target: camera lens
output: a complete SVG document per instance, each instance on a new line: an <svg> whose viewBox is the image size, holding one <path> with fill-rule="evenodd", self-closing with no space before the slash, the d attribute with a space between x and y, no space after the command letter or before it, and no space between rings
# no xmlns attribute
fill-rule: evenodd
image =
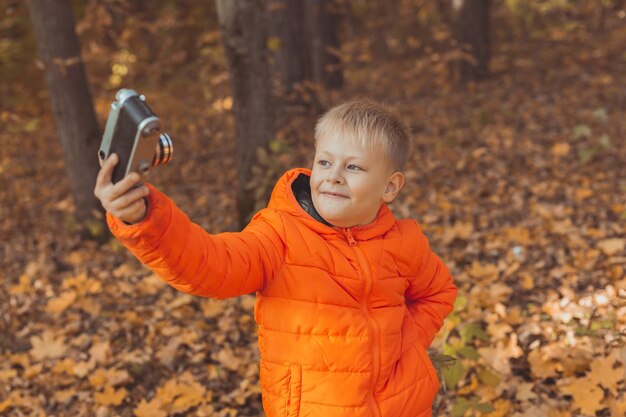
<svg viewBox="0 0 626 417"><path fill-rule="evenodd" d="M165 133L161 133L157 144L152 162L152 166L164 165L170 162L172 158L173 152L173 144L171 138Z"/></svg>

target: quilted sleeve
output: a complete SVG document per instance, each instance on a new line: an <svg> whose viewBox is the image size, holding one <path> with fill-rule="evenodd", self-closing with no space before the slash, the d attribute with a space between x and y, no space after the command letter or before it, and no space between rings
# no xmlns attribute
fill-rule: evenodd
<svg viewBox="0 0 626 417"><path fill-rule="evenodd" d="M420 341L427 349L441 327L444 320L452 311L457 292L448 268L438 256L431 250L427 238L418 227L418 252L415 256L418 260L417 273L411 280L405 295L406 302L410 313L420 332Z"/></svg>
<svg viewBox="0 0 626 417"><path fill-rule="evenodd" d="M107 212L107 222L112 232L129 251L173 287L183 292L206 297L225 298L260 291L280 267L284 256L284 246L283 241L277 230L281 224L280 215L274 211L266 209L259 212L242 232L211 235L194 223L164 194L148 183L149 191L147 216L142 222L129 226Z"/></svg>

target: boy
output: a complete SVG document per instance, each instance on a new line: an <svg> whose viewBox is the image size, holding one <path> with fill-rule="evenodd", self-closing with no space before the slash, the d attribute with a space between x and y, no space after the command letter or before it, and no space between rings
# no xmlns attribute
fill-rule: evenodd
<svg viewBox="0 0 626 417"><path fill-rule="evenodd" d="M95 193L107 211L107 220L112 231L135 256L177 289L194 295L223 298L256 292L255 319L259 327L260 373L264 411L268 417L301 416L330 417L406 417L429 416L439 384L426 350L452 308L457 291L447 268L433 252L415 220L397 220L385 204L393 201L404 184L402 170L408 158L410 145L406 129L390 111L373 101L359 99L332 108L316 123L316 152L312 170L294 168L283 175L274 188L268 207L258 212L242 232L210 235L193 223L163 194L150 185L130 190L139 178L132 175L112 186L110 176L117 159L111 156L99 172Z"/></svg>

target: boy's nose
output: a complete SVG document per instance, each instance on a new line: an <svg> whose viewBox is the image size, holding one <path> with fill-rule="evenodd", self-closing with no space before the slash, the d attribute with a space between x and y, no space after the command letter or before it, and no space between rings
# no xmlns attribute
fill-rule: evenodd
<svg viewBox="0 0 626 417"><path fill-rule="evenodd" d="M332 184L341 184L345 182L341 168L339 165L335 165L325 173L327 174L326 181L327 181Z"/></svg>
<svg viewBox="0 0 626 417"><path fill-rule="evenodd" d="M336 173L330 173L328 177L327 176L327 181L333 184L342 184L344 181L342 177Z"/></svg>

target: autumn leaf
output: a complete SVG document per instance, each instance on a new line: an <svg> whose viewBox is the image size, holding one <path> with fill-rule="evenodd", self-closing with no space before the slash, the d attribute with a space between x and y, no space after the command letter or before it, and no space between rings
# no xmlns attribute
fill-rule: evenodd
<svg viewBox="0 0 626 417"><path fill-rule="evenodd" d="M107 340L99 342L98 341L94 342L89 350L90 357L97 363L104 363L108 358L111 354L110 346L110 342Z"/></svg>
<svg viewBox="0 0 626 417"><path fill-rule="evenodd" d="M41 360L45 358L57 358L65 354L67 350L67 346L63 342L62 338L55 338L50 330L45 330L41 337L37 336L33 336L30 340L32 345L30 352L33 357L38 360Z"/></svg>
<svg viewBox="0 0 626 417"><path fill-rule="evenodd" d="M591 197L594 193L590 188L584 187L576 190L575 195L575 199L580 202L581 202Z"/></svg>
<svg viewBox="0 0 626 417"><path fill-rule="evenodd" d="M204 299L201 304L201 306L203 313L206 318L213 318L223 314L225 306L224 302L222 300L212 299Z"/></svg>
<svg viewBox="0 0 626 417"><path fill-rule="evenodd" d="M472 223L466 222L456 222L453 226L445 230L442 237L442 241L446 244L448 244L455 240L455 239L466 240L471 236L474 231L474 227Z"/></svg>
<svg viewBox="0 0 626 417"><path fill-rule="evenodd" d="M161 401L158 399L153 399L152 401L148 402L142 399L138 405L133 411L135 417L167 417L167 413L161 408Z"/></svg>
<svg viewBox="0 0 626 417"><path fill-rule="evenodd" d="M601 385L608 390L615 392L617 391L619 381L624 380L624 367L621 365L614 368L615 359L611 357L604 357L594 360L591 364L591 369L587 376L590 381L597 385Z"/></svg>
<svg viewBox="0 0 626 417"><path fill-rule="evenodd" d="M587 415L595 415L596 411L606 407L600 403L604 398L604 393L593 381L588 378L578 378L571 383L560 388L560 391L567 395L570 395L573 399L573 409L579 409L583 413Z"/></svg>
<svg viewBox="0 0 626 417"><path fill-rule="evenodd" d="M512 406L511 402L505 399L497 399L493 404L493 411L486 413L481 414L482 417L504 417L509 415L511 410Z"/></svg>
<svg viewBox="0 0 626 417"><path fill-rule="evenodd" d="M481 280L489 281L493 280L497 278L498 272L498 267L492 264L482 264L475 260L471 263L471 267L467 271L472 277Z"/></svg>
<svg viewBox="0 0 626 417"><path fill-rule="evenodd" d="M127 390L124 388L116 389L109 385L105 387L103 392L96 392L94 395L94 400L96 404L107 406L111 405L118 406L123 402L127 395Z"/></svg>
<svg viewBox="0 0 626 417"><path fill-rule="evenodd" d="M223 348L215 355L215 359L226 368L235 371L238 369L241 364L241 359L235 355L231 349L227 348Z"/></svg>
<svg viewBox="0 0 626 417"><path fill-rule="evenodd" d="M11 392L4 400L0 402L0 413L4 412L10 408L20 406L24 403L24 399L21 393L17 390Z"/></svg>
<svg viewBox="0 0 626 417"><path fill-rule="evenodd" d="M74 375L75 375L81 378L85 377L90 372L92 371L95 366L95 361L91 360L89 361L82 361L75 363L73 370Z"/></svg>
<svg viewBox="0 0 626 417"><path fill-rule="evenodd" d="M541 378L542 379L555 376L557 375L556 366L555 362L549 355L544 352L540 350L532 350L528 356L528 360L532 374L537 378Z"/></svg>
<svg viewBox="0 0 626 417"><path fill-rule="evenodd" d="M9 294L15 295L27 293L32 287L31 282L31 278L26 274L24 274L20 276L19 280L19 284L10 287L9 290Z"/></svg>
<svg viewBox="0 0 626 417"><path fill-rule="evenodd" d="M551 151L553 155L558 157L567 155L570 151L570 145L567 143L558 143L554 145L553 146L551 150Z"/></svg>
<svg viewBox="0 0 626 417"><path fill-rule="evenodd" d="M601 241L597 243L598 248L608 256L612 256L624 251L626 247L626 239L618 238L612 238L610 239L606 239Z"/></svg>
<svg viewBox="0 0 626 417"><path fill-rule="evenodd" d="M533 392L533 387L534 389L535 384L529 383L524 382L524 383L519 384L516 388L515 396L518 401L532 401L537 398L537 394Z"/></svg>
<svg viewBox="0 0 626 417"><path fill-rule="evenodd" d="M182 341L180 337L172 337L169 341L165 346L160 347L156 355L160 362L166 366L170 366L176 358L176 354Z"/></svg>
<svg viewBox="0 0 626 417"><path fill-rule="evenodd" d="M63 390L55 391L53 395L55 400L60 403L64 404L71 400L71 398L75 396L77 392L73 389L65 389L67 390Z"/></svg>
<svg viewBox="0 0 626 417"><path fill-rule="evenodd" d="M71 359L70 358L66 358L66 359L57 362L52 369L52 372L59 373L66 373L72 375L75 366L75 362Z"/></svg>
<svg viewBox="0 0 626 417"><path fill-rule="evenodd" d="M623 397L612 400L610 403L611 416L614 417L626 417L626 396L622 394L622 396Z"/></svg>
<svg viewBox="0 0 626 417"><path fill-rule="evenodd" d="M129 380L129 375L126 370L122 370L110 369L106 370L99 367L89 378L89 380L92 386L97 387L102 387L106 385L112 386L116 386L125 383Z"/></svg>
<svg viewBox="0 0 626 417"><path fill-rule="evenodd" d="M163 407L173 413L180 413L188 410L189 408L197 406L210 399L210 395L203 386L196 381L194 376L190 372L185 372L178 378L174 378L167 381L164 386L157 388L155 399L158 399L163 405Z"/></svg>
<svg viewBox="0 0 626 417"><path fill-rule="evenodd" d="M4 382L4 383L8 382L11 379L17 376L17 371L14 369L10 369L6 370L0 370L0 382Z"/></svg>
<svg viewBox="0 0 626 417"><path fill-rule="evenodd" d="M523 353L522 349L517 345L517 335L513 332L506 343L503 341L498 341L495 347L491 347L479 348L478 351L481 355L484 361L497 371L500 375L507 376L511 374L510 358L519 358ZM485 376L490 381L494 381L490 374Z"/></svg>

